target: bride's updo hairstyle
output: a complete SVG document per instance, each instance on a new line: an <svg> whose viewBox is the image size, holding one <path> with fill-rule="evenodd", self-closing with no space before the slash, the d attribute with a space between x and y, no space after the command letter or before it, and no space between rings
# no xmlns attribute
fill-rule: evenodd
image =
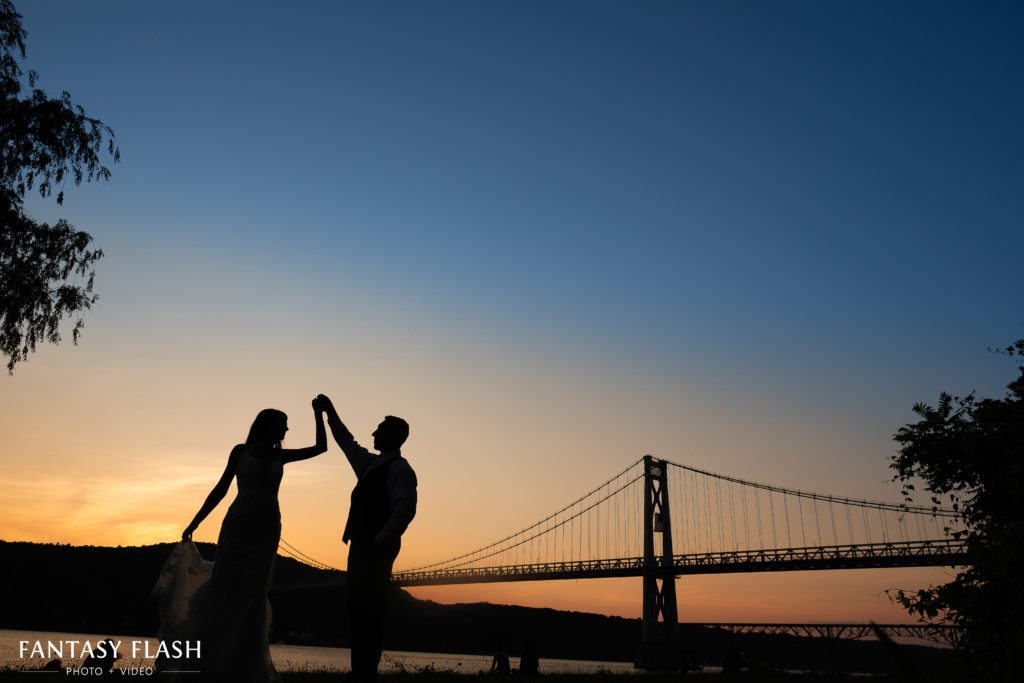
<svg viewBox="0 0 1024 683"><path fill-rule="evenodd" d="M282 448L282 443L280 439L275 440L281 421L287 419L286 414L279 410L273 409L264 409L258 413L250 428L245 444L252 447L258 443L264 444L269 443L272 448Z"/></svg>

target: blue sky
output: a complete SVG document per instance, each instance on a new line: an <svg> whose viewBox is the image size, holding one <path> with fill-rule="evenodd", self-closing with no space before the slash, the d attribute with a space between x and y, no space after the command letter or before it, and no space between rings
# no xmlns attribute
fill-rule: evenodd
<svg viewBox="0 0 1024 683"><path fill-rule="evenodd" d="M288 261L365 276L385 269L394 288L494 312L528 326L534 322L629 345L640 335L664 339L660 354L692 346L750 350L752 342L791 348L823 345L854 352L863 340L850 338L850 327L886 330L878 346L917 335L935 341L991 330L968 343L998 344L1022 329L1006 306L1020 283L1013 261L1019 246L1022 92L1019 6L1008 4L876 3L300 3L194 4L43 2L24 7L30 59L48 89L65 89L116 129L125 160L102 196L90 187L77 202L117 203L125 231L144 221L213 252L273 251ZM99 219L87 227L104 236Z"/></svg>
<svg viewBox="0 0 1024 683"><path fill-rule="evenodd" d="M101 305L89 316L81 347L59 349L61 367L108 348L110 359L148 353L207 379L234 365L230 354L253 345L285 375L306 376L288 363L323 363L347 378L358 364L402 394L402 372L434 373L474 391L504 392L492 365L528 384L531 379L614 406L624 425L643 426L625 463L656 445L677 443L676 420L686 425L687 443L722 449L698 464L743 475L749 448L800 452L793 463L765 469L787 483L826 488L850 468L863 472L860 483L884 480L895 428L912 418L909 406L945 390L999 394L1013 366L985 349L1022 337L1024 158L1024 6L1011 2L426 2L164 3L21 1L29 58L50 93L66 89L88 112L114 127L123 158L108 183L68 190L65 205L30 198L29 209L42 220L63 216L94 235L108 254L97 269ZM567 414L561 450L609 438L564 400L517 385L492 422L527 444L539 410ZM47 350L17 369L20 383L49 387L34 371L58 357ZM786 481L810 476L817 449L839 449L812 481ZM626 389L646 395L632 416ZM427 396L444 394L446 380L434 378ZM738 434L713 433L729 424Z"/></svg>

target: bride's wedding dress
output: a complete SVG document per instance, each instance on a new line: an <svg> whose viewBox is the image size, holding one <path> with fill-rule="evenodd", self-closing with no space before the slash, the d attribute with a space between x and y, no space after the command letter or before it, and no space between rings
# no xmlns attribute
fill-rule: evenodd
<svg viewBox="0 0 1024 683"><path fill-rule="evenodd" d="M271 614L267 596L281 531L278 491L283 472L281 457L259 458L240 445L243 450L238 461L236 476L238 492L222 523L214 563L203 561L194 543L185 540L177 545L165 564L153 592L159 598L162 624L159 638L165 641L178 640L201 641L200 657L186 660L163 660L157 663L163 670L202 671L201 681L280 682L269 653L268 638Z"/></svg>

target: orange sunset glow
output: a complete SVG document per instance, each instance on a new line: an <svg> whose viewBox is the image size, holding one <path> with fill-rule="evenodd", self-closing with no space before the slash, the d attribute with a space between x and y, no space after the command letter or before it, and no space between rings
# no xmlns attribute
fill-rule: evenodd
<svg viewBox="0 0 1024 683"><path fill-rule="evenodd" d="M498 360L467 350L461 358L462 377L446 351L429 358L390 359L388 371L413 376L398 397L372 391L378 366L361 370L338 363L327 373L311 364L283 384L289 399L276 401L278 377L250 377L235 386L209 368L203 398L148 392L153 376L144 358L120 357L118 377L104 375L104 360L83 347L73 355L46 348L33 359L33 371L97 390L83 395L39 389L39 379L20 372L7 381L21 392L1 407L19 428L10 448L0 518L0 536L8 540L103 545L136 545L174 541L219 476L231 446L243 438L251 415L265 404L283 408L291 417L286 446L298 447L312 442L312 415L307 403L314 390L332 391L331 383L367 387L349 407L345 391L333 391L336 406L364 444L384 411L404 413L414 428L405 452L417 470L421 490L418 515L405 536L398 568L419 566L476 548L536 521L589 490L636 458L638 440L655 453L674 451L677 434L691 434L694 451L734 454L684 460L711 470L724 468L764 481L773 475L788 485L897 501L895 486L885 483L885 438L861 440L816 458L814 448L828 440L824 432L788 429L782 418L758 425L771 439L753 456L747 435L732 432L723 424L737 407L718 405L715 411L673 395L652 376L645 392L616 370L585 374L579 366L534 364L526 374L501 370ZM695 576L677 579L681 621L902 621L906 616L883 595L886 588L914 588L941 580L949 570L935 568ZM339 540L355 475L333 442L329 452L313 460L287 465L281 491L284 540L320 562L344 568L347 548ZM592 579L579 581L506 583L412 588L415 596L448 603L485 601L638 617L641 608L639 579ZM872 447L877 454L877 465L844 478L844 491L837 491L827 469ZM196 531L196 540L215 542L226 501ZM492 381L507 387L503 395L480 401ZM531 428L517 433L503 425L508 414ZM219 395L239 392L257 398L220 402ZM439 396L431 392L438 384L461 389ZM626 395L634 397L631 412L622 411ZM617 387L613 394L599 390L601 385ZM313 387L301 396L298 384ZM173 362L188 366L184 355Z"/></svg>

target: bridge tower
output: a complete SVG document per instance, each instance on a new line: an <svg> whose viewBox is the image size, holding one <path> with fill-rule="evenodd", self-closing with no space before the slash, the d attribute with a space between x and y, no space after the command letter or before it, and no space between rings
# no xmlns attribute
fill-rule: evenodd
<svg viewBox="0 0 1024 683"><path fill-rule="evenodd" d="M674 573L668 488L667 465L647 454L644 458L644 518L643 623L641 640L636 653L635 667L645 669L675 669L679 662L679 635ZM661 558L655 555L655 534L661 534Z"/></svg>

